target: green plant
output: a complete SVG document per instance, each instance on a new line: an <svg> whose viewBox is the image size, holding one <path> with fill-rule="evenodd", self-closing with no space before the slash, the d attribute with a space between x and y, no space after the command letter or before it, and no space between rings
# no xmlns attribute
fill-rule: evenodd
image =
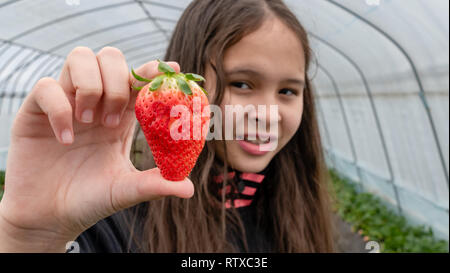
<svg viewBox="0 0 450 273"><path fill-rule="evenodd" d="M366 241L371 240L379 243L381 252L448 252L448 241L435 239L431 228L423 226L411 226L403 216L398 215L386 207L386 206L380 199L369 193L359 193L356 189L355 185L339 176L335 170L330 170L330 175L335 196L334 209L342 218L353 226L353 231L357 232L363 236Z"/></svg>

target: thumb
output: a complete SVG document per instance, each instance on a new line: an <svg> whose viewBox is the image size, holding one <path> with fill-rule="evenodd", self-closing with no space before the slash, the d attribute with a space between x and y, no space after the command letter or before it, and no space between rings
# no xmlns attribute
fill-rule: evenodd
<svg viewBox="0 0 450 273"><path fill-rule="evenodd" d="M125 172L114 184L111 190L112 192L112 205L116 211L131 207L143 202L159 199L168 196L174 196L182 198L191 198L194 194L194 186L191 180L187 178L181 181L170 181L163 178L158 167L144 171L135 170Z"/></svg>

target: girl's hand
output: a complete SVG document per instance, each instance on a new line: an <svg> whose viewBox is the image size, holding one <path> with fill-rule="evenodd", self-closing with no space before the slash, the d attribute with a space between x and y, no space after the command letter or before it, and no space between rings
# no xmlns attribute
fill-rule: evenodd
<svg viewBox="0 0 450 273"><path fill-rule="evenodd" d="M11 132L11 141L8 154L4 196L0 204L0 251L25 251L29 252L64 251L67 241L73 240L81 233L100 220L109 216L116 212L143 202L173 195L182 198L191 198L195 190L192 183L188 178L181 182L172 182L164 180L157 168L145 171L138 171L132 164L129 157L136 122L134 108L137 92L131 89L132 85L139 86L131 75L125 58L117 48L105 47L97 55L89 48L77 47L68 55L58 81L52 78L42 78L35 85L16 115ZM159 74L156 60L137 68L136 73L147 78L152 78ZM180 69L178 63L169 63L178 73Z"/></svg>

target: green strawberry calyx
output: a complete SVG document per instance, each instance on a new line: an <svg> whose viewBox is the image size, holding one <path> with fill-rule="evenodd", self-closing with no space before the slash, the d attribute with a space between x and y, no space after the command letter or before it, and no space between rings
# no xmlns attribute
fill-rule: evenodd
<svg viewBox="0 0 450 273"><path fill-rule="evenodd" d="M131 68L132 75L139 81L150 83L149 91L155 91L159 89L163 83L166 78L172 78L176 80L177 85L181 91L187 95L192 95L192 91L188 83L190 81L198 82L201 81L206 81L202 76L192 73L176 73L175 70L166 63L162 61L158 60L159 64L157 69L164 74L157 76L152 79L147 79L136 74L134 70ZM199 85L198 85L205 94L205 95L209 95L208 94L205 89ZM140 90L144 87L138 87L132 86L133 89Z"/></svg>

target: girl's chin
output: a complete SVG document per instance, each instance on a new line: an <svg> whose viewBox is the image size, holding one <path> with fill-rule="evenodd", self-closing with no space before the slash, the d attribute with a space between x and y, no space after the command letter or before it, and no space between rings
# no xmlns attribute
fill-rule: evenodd
<svg viewBox="0 0 450 273"><path fill-rule="evenodd" d="M236 153L235 156L231 156L229 159L234 167L234 169L236 169L242 172L249 172L256 173L261 171L265 169L270 162L271 158L270 153L261 156L257 156L249 154L241 150L239 150L237 155Z"/></svg>
<svg viewBox="0 0 450 273"><path fill-rule="evenodd" d="M268 165L277 152L278 151L271 151L260 155L256 155L252 153L247 151L241 147L237 141L228 141L227 144L227 156L230 167L236 170L243 172L247 172L256 173L261 171L265 169ZM217 148L219 158L224 159L221 155L222 148L219 145Z"/></svg>
<svg viewBox="0 0 450 273"><path fill-rule="evenodd" d="M264 170L267 165L256 166L250 166L246 165L244 166L238 163L234 169L244 173L257 173L263 170Z"/></svg>

